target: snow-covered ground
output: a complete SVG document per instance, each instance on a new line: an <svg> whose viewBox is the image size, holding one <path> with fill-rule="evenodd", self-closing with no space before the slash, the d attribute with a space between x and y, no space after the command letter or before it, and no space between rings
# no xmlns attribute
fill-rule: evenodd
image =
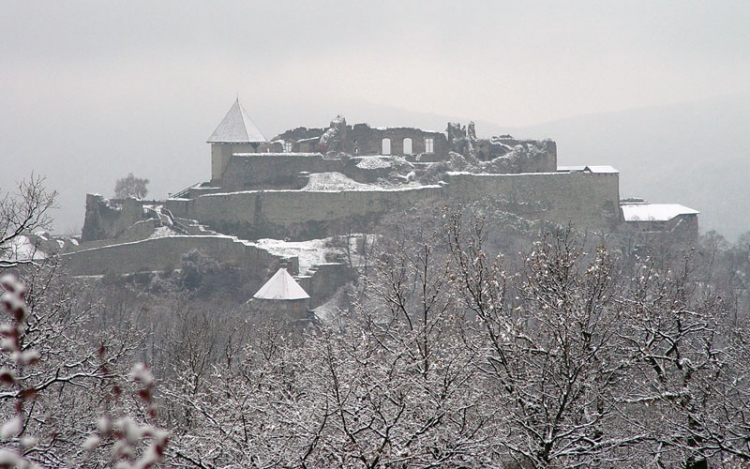
<svg viewBox="0 0 750 469"><path fill-rule="evenodd" d="M149 237L149 239L161 238L182 235L179 233L167 226L161 226L156 228L153 233Z"/></svg>
<svg viewBox="0 0 750 469"><path fill-rule="evenodd" d="M383 184L368 184L360 183L352 179L341 173L336 172L318 173L310 174L308 184L300 190L305 191L329 191L333 192L344 191L389 191L415 189L429 186L424 186L418 182L412 180L415 176L413 171L399 177L405 181L404 183L391 184L387 182Z"/></svg>
<svg viewBox="0 0 750 469"><path fill-rule="evenodd" d="M330 238L328 239L319 239L300 242L287 242L282 240L268 239L261 239L254 243L259 247L266 250L272 254L284 257L298 257L300 275L304 275L309 274L313 266L319 264L323 264L328 262L326 255L336 253L341 250L330 246Z"/></svg>
<svg viewBox="0 0 750 469"><path fill-rule="evenodd" d="M378 186L369 184L363 184L353 180L341 173L335 172L328 172L324 173L316 173L310 174L308 184L300 190L307 191L338 191L377 190L382 189Z"/></svg>
<svg viewBox="0 0 750 469"><path fill-rule="evenodd" d="M388 157L375 156L371 157L362 157L357 166L358 168L363 169L375 169L388 168L393 166L392 158Z"/></svg>
<svg viewBox="0 0 750 469"><path fill-rule="evenodd" d="M331 322L341 316L341 312L346 310L346 300L344 292L344 287L342 287L325 303L319 306L314 310L317 317L324 322Z"/></svg>
<svg viewBox="0 0 750 469"><path fill-rule="evenodd" d="M41 260L47 257L45 253L37 249L28 237L24 235L20 235L15 238L5 247L8 249L0 253L2 257L0 260L12 262L28 262L34 260Z"/></svg>

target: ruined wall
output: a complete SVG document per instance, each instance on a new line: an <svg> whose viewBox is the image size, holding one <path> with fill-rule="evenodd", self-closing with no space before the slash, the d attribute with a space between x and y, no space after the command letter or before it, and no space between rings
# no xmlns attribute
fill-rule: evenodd
<svg viewBox="0 0 750 469"><path fill-rule="evenodd" d="M279 261L279 257L255 246L245 244L231 237L225 236L175 236L149 239L134 242L80 250L76 252L61 254L61 260L73 275L101 275L107 273L121 274L148 271L168 270L169 267L178 268L183 255L194 249L197 249L220 262L228 263L255 270L266 269L270 265Z"/></svg>
<svg viewBox="0 0 750 469"><path fill-rule="evenodd" d="M86 194L86 208L84 224L82 230L82 242L116 238L137 222L144 219L143 207L144 201L133 199L113 199L109 200L98 194Z"/></svg>
<svg viewBox="0 0 750 469"><path fill-rule="evenodd" d="M427 152L425 145L425 139L432 139L433 147L431 154L435 155L437 160L447 160L449 150L446 135L440 132L426 131L414 128L372 128L366 124L357 124L347 130L347 138L344 144L344 151L353 155L378 155L383 154L383 139L390 139L390 154L404 156L404 140L408 138L412 140L412 149L410 155L415 155Z"/></svg>
<svg viewBox="0 0 750 469"><path fill-rule="evenodd" d="M476 200L488 196L496 197L501 209L532 220L548 220L563 224L572 223L578 227L593 228L610 228L623 221L619 206L619 173L611 173L555 172L557 173L514 174L499 175L489 174L447 173L447 189L451 198L462 200Z"/></svg>
<svg viewBox="0 0 750 469"><path fill-rule="evenodd" d="M87 241L83 244L76 246L70 246L66 251L76 251L98 247L108 246L114 244L133 242L145 239L150 237L158 226L161 226L161 222L156 219L148 219L139 221L125 230L115 238L109 238L91 241Z"/></svg>
<svg viewBox="0 0 750 469"><path fill-rule="evenodd" d="M503 166L497 171L507 174L553 172L557 172L557 154L556 143L551 140L536 141L530 140L526 141L489 139L473 141L474 149L478 159L488 161L494 160L496 164Z"/></svg>
<svg viewBox="0 0 750 469"><path fill-rule="evenodd" d="M425 145L425 139L432 139L433 143L431 152L432 158L437 161L447 159L449 150L448 142L445 133L428 131L415 128L373 128L366 124L356 124L352 126L348 126L343 118L338 116L328 129L310 129L302 127L282 133L274 138L276 145L268 147L271 152L276 148L283 148L279 141L290 142L292 152L327 151L333 150L355 155L383 155L383 139L390 139L390 154L399 156L416 155L427 152ZM411 150L405 149L404 143L406 139L411 139ZM321 149L321 136L325 141ZM265 147L261 147L258 152L265 151ZM331 137L331 141L326 140L327 135Z"/></svg>
<svg viewBox="0 0 750 469"><path fill-rule="evenodd" d="M297 142L302 141L319 140L320 138L328 129L318 128L312 128L298 127L298 128L287 131L274 137L273 141L278 141L291 142L293 145L292 151L297 152L301 151L298 146L294 146Z"/></svg>

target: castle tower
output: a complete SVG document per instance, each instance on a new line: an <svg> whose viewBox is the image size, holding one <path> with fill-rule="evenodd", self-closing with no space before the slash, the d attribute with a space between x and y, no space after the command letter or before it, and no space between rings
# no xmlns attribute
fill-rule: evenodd
<svg viewBox="0 0 750 469"><path fill-rule="evenodd" d="M272 319L270 316L274 316L273 319L278 319L295 320L303 319L309 303L310 297L288 272L283 266L260 288L251 301L255 309L268 319Z"/></svg>
<svg viewBox="0 0 750 469"><path fill-rule="evenodd" d="M252 120L247 112L241 105L237 99L224 118L206 142L211 144L212 166L212 183L220 182L223 172L233 153L248 153L255 152L259 144L268 142Z"/></svg>

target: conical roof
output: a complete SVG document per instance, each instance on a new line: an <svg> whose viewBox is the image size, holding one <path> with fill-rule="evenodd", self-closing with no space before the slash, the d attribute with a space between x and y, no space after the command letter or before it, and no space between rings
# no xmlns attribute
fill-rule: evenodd
<svg viewBox="0 0 750 469"><path fill-rule="evenodd" d="M236 100L222 121L208 140L208 143L259 143L267 141L260 131L256 126L245 109L240 105L239 100Z"/></svg>
<svg viewBox="0 0 750 469"><path fill-rule="evenodd" d="M285 268L280 268L258 291L253 297L256 299L275 300L296 300L309 299L310 297L288 272Z"/></svg>

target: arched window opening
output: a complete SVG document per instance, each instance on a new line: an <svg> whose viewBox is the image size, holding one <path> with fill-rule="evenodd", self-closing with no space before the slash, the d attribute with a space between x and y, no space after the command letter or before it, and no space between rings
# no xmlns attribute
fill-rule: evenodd
<svg viewBox="0 0 750 469"><path fill-rule="evenodd" d="M410 155L413 153L412 146L412 139L410 138L405 138L403 142L403 151L404 155Z"/></svg>
<svg viewBox="0 0 750 469"><path fill-rule="evenodd" d="M382 149L381 154L384 155L390 155L391 153L391 140L388 138L384 138L382 141Z"/></svg>

